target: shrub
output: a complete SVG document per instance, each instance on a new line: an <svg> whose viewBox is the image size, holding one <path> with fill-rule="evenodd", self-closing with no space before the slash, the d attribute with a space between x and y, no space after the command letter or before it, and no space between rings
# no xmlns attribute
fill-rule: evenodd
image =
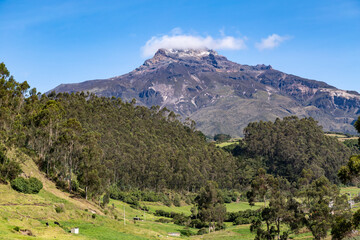
<svg viewBox="0 0 360 240"><path fill-rule="evenodd" d="M148 211L150 210L148 206L144 205L140 207L141 210L149 212Z"/></svg>
<svg viewBox="0 0 360 240"><path fill-rule="evenodd" d="M162 199L162 203L167 206L170 207L171 205L171 200L166 196L165 195Z"/></svg>
<svg viewBox="0 0 360 240"><path fill-rule="evenodd" d="M260 217L260 211L258 210L252 210L248 209L244 211L243 211L227 213L225 221L228 222L233 222L233 225L249 224L255 219L256 219Z"/></svg>
<svg viewBox="0 0 360 240"><path fill-rule="evenodd" d="M214 141L218 142L222 142L227 141L231 139L231 136L227 134L216 134L214 137Z"/></svg>
<svg viewBox="0 0 360 240"><path fill-rule="evenodd" d="M189 225L189 226L200 229L203 228L207 227L209 225L205 222L203 222L199 219L192 219Z"/></svg>
<svg viewBox="0 0 360 240"><path fill-rule="evenodd" d="M158 194L152 191L144 191L142 194L142 199L143 201L156 202L160 201L160 196L159 198L160 193L158 193Z"/></svg>
<svg viewBox="0 0 360 240"><path fill-rule="evenodd" d="M92 214L92 218L95 219L96 218L96 214Z"/></svg>
<svg viewBox="0 0 360 240"><path fill-rule="evenodd" d="M173 201L174 206L179 207L181 206L181 201L179 196L177 195L176 195Z"/></svg>
<svg viewBox="0 0 360 240"><path fill-rule="evenodd" d="M190 230L188 229L184 229L180 231L181 235L189 237L189 236L196 235Z"/></svg>
<svg viewBox="0 0 360 240"><path fill-rule="evenodd" d="M29 187L28 185L28 181L22 177L18 177L11 181L11 187L15 190L19 192L26 193L28 193L29 192L28 187Z"/></svg>
<svg viewBox="0 0 360 240"><path fill-rule="evenodd" d="M18 232L20 231L20 227L16 226L13 228L13 229Z"/></svg>
<svg viewBox="0 0 360 240"><path fill-rule="evenodd" d="M217 223L216 222L215 231L222 230L226 228L226 225L222 223Z"/></svg>
<svg viewBox="0 0 360 240"><path fill-rule="evenodd" d="M66 189L67 184L66 181L60 180L61 179L56 179L56 187L60 188L61 189Z"/></svg>
<svg viewBox="0 0 360 240"><path fill-rule="evenodd" d="M43 185L41 181L36 178L32 177L28 179L24 179L23 177L18 177L11 181L11 187L16 191L28 194L37 194L43 187Z"/></svg>
<svg viewBox="0 0 360 240"><path fill-rule="evenodd" d="M108 205L110 201L110 195L111 194L107 193L103 196L103 202L102 203L103 207L107 207L105 206Z"/></svg>
<svg viewBox="0 0 360 240"><path fill-rule="evenodd" d="M155 220L156 222L165 223L169 223L172 221L170 219L162 218Z"/></svg>
<svg viewBox="0 0 360 240"><path fill-rule="evenodd" d="M55 211L58 213L66 212L65 211L65 207L63 205L59 205L55 207Z"/></svg>
<svg viewBox="0 0 360 240"><path fill-rule="evenodd" d="M224 203L231 203L232 201L232 200L231 196L227 195L224 195L223 198Z"/></svg>
<svg viewBox="0 0 360 240"><path fill-rule="evenodd" d="M74 178L71 182L71 190L75 192L78 192L79 188L79 182L75 179Z"/></svg>
<svg viewBox="0 0 360 240"><path fill-rule="evenodd" d="M39 193L39 192L43 187L43 185L41 181L34 177L32 177L28 179L29 185L29 190L31 194L35 194Z"/></svg>
<svg viewBox="0 0 360 240"><path fill-rule="evenodd" d="M201 235L206 234L208 233L208 229L204 228L203 228L199 229L199 231L197 233L197 235Z"/></svg>
<svg viewBox="0 0 360 240"><path fill-rule="evenodd" d="M190 218L186 216L183 214L175 214L173 218L174 222L174 224L180 225L183 226L188 224L190 219Z"/></svg>

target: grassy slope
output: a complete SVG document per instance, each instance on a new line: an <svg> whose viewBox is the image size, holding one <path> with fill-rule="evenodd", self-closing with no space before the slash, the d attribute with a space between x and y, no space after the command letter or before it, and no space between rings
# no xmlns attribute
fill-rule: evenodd
<svg viewBox="0 0 360 240"><path fill-rule="evenodd" d="M154 221L159 218L151 214L157 209L161 209L169 211L182 212L189 215L191 206L175 207L170 208L158 203L145 203L151 208L150 213L145 213L145 217L146 221L138 221L134 223L132 218L136 216L144 218L143 211L133 209L127 204L119 201L111 200L107 209L108 213L105 216L105 211L92 202L72 196L57 189L53 182L49 181L42 173L38 171L37 167L32 160L22 154L18 154L14 151L10 151L9 158L22 160L22 168L26 176L31 176L39 178L42 182L44 186L40 193L35 195L19 193L11 189L10 185L0 185L0 239L34 239L34 237L28 236L15 231L14 227L18 227L22 230L29 229L37 239L143 239L159 239L165 236L168 239L176 239L166 236L168 232L178 232L185 228L171 223L165 224ZM242 226L240 227L231 227L226 231L222 231L202 236L194 236L190 239L228 239L244 239L241 234L233 230L244 228L244 231L251 235L247 227ZM80 235L73 235L68 232L73 227L80 227ZM65 207L65 212L56 214L55 207L60 205ZM247 203L238 204L239 210L244 209ZM124 207L126 215L126 226L123 221ZM236 211L236 205L231 204L231 209ZM92 212L96 212L96 219L92 218ZM59 222L62 227L55 225L55 221ZM195 233L198 229L189 229ZM50 226L46 227L45 222L48 222Z"/></svg>

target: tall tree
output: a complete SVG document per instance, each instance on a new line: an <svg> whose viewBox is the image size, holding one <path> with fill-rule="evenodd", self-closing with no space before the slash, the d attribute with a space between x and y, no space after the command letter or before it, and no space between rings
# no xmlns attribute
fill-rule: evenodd
<svg viewBox="0 0 360 240"><path fill-rule="evenodd" d="M66 176L68 180L69 184L69 192L73 191L72 190L72 177L73 171L76 166L78 157L81 150L81 146L79 143L82 132L82 127L80 122L73 118L71 118L62 124L58 141L58 146L64 149L63 155L63 159L65 168Z"/></svg>
<svg viewBox="0 0 360 240"><path fill-rule="evenodd" d="M271 175L266 173L266 170L262 168L259 168L257 174L255 177L251 182L251 190L247 192L247 198L250 205L254 205L257 196L263 199L264 205L265 208L266 206L266 201L267 195L272 189L276 183L275 182L275 178Z"/></svg>
<svg viewBox="0 0 360 240"><path fill-rule="evenodd" d="M215 224L222 225L223 222L226 216L226 208L224 204L220 194L217 188L216 183L212 182L208 182L204 189L202 188L199 193L195 200L198 210L198 217L201 221L209 223L209 229L215 229Z"/></svg>

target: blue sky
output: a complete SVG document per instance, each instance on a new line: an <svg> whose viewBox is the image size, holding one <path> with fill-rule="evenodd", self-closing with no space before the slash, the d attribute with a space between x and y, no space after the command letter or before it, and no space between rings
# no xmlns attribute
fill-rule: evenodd
<svg viewBox="0 0 360 240"><path fill-rule="evenodd" d="M192 46L194 42L215 48L221 54L238 63L254 65L259 63L270 64L276 69L289 73L317 80L324 81L341 89L360 91L360 0L336 0L298 1L289 0L215 1L209 0L185 1L134 1L94 1L88 0L34 1L0 0L0 62L4 62L17 81L28 81L32 87L36 87L38 91L45 92L62 83L72 83L95 79L109 78L127 73L142 64L152 54L152 49L162 45L175 46L183 44Z"/></svg>

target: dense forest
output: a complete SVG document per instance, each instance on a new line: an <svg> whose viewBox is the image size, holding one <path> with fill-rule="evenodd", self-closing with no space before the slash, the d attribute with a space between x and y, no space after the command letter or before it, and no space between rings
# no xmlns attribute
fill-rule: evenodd
<svg viewBox="0 0 360 240"><path fill-rule="evenodd" d="M156 107L148 108L137 105L135 101L124 102L119 98L98 97L90 93L58 93L40 94L25 82L21 83L15 81L3 63L0 63L0 182L5 183L14 179L22 172L18 161L7 158L6 151L16 148L33 158L41 170L62 189L74 193L78 193L88 199L97 199L105 193L103 200L110 197L135 204L141 198L155 201L159 200L161 193L172 191L180 194L199 194L190 200L198 207L198 213L190 218L177 214L179 223L184 224L205 226L203 222L208 222L207 226L221 229L223 220L251 223L252 231L256 232L258 239L273 239L281 234L284 240L288 236L279 228L284 224L294 231L306 226L314 235L317 240L326 235L329 229L342 229L336 218L346 222L351 215L346 206L347 202L346 197L341 198L337 188L334 184L350 182L359 175L359 156L350 156L359 152L358 144L351 142L341 143L335 138L326 136L315 120L311 118L288 117L271 122L261 122L250 123L244 131L245 137L234 144L222 149L207 141L205 135L195 129L195 123L188 119L184 122L175 114L165 108ZM237 200L242 197L247 199L251 205L256 201L265 202L262 211L227 215L223 203ZM43 186L34 179L12 181L15 187L29 185L28 191L38 192ZM360 223L359 218L351 226L338 234L347 234ZM328 222L317 229L322 218L328 218ZM335 211L329 207L330 202L339 209ZM360 132L360 119L355 126ZM326 215L317 216L319 209ZM331 217L327 215L332 211L337 213ZM179 203L178 194L173 203ZM253 220L244 219L245 214ZM223 139L220 133L216 139ZM298 199L308 199L300 203ZM172 214L160 213L167 216Z"/></svg>
<svg viewBox="0 0 360 240"><path fill-rule="evenodd" d="M351 155L351 150L333 137L326 136L315 120L311 118L298 119L296 116L287 117L282 120L278 119L274 122L261 122L250 123L244 131L245 135L244 141L250 154L264 156L266 165L270 173L282 176L286 178L290 181L297 181L303 169L312 169L316 177L325 176L333 182L337 182L337 171L348 159Z"/></svg>
<svg viewBox="0 0 360 240"><path fill-rule="evenodd" d="M235 160L231 155L206 142L203 134L195 130L193 122L189 121L182 123L173 112L155 107L149 109L142 106L136 106L134 101L129 103L123 102L119 99L99 98L94 95L81 93L73 94L38 94L35 89L29 90L27 82L17 84L2 63L1 68L1 121L2 143L8 147L17 146L38 157L39 167L52 179L58 182L59 186L68 186L70 191L79 187L85 190L90 194L101 194L104 189L114 184L124 189L139 188L159 191L165 189L196 191L208 180L216 181L225 188L233 188L234 170L236 165Z"/></svg>

